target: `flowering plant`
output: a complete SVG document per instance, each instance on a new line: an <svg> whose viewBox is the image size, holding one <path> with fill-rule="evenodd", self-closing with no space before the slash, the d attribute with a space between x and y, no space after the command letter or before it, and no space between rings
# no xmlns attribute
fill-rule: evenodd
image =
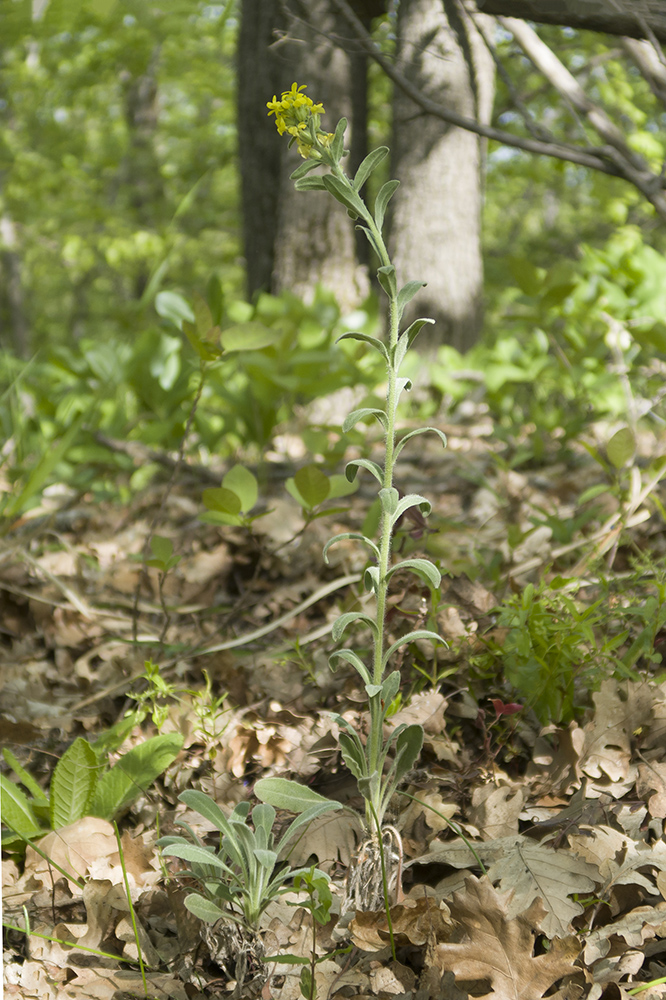
<svg viewBox="0 0 666 1000"><path fill-rule="evenodd" d="M403 447L418 434L434 432L447 444L443 433L434 427L421 428L396 436L396 412L401 393L411 388L411 382L399 374L407 352L423 327L434 320L420 317L403 331L399 330L405 306L425 283L411 280L400 288L382 234L386 209L400 181L390 180L379 189L372 213L359 193L366 180L389 153L387 146L374 149L363 161L351 180L339 165L344 155L345 118L341 119L332 135L320 129L324 108L302 93L306 86L294 83L290 89L268 103L269 114L275 114L278 132L290 134L305 161L291 175L297 190L325 190L340 202L364 232L379 260L377 278L390 303L387 341L359 332L347 332L340 339L362 340L381 355L386 365L387 391L385 408L358 408L347 415L342 428L344 432L370 416L383 427L385 444L383 465L362 457L347 463L345 473L351 483L361 468L377 480L381 514L378 542L358 532L345 532L330 539L324 547L324 559L332 545L347 538L356 540L367 548L373 561L364 573L364 585L375 597L374 616L357 610L341 615L333 626L333 640L340 641L349 627L359 623L371 631L373 647L372 660L367 664L353 648L338 649L329 657L332 665L341 660L351 664L361 677L368 699L370 725L366 742L342 716L335 717L341 729L340 747L343 758L356 779L366 803L366 822L378 847L384 876L385 829L390 829L393 840L399 844L398 834L383 823L395 788L415 763L422 747L423 733L421 725L398 725L384 741L384 724L402 683L399 670L390 671L391 658L399 648L420 638L443 644L438 634L424 628L410 632L386 647L385 620L390 579L398 571L410 571L435 590L441 583L440 571L426 558L411 558L392 563L392 535L398 521L410 508L418 508L425 516L432 510L429 500L418 494L400 495L392 483L395 462ZM258 783L257 794L274 805L288 808L288 802L275 793L270 778ZM314 177L311 172L322 165L330 172Z"/></svg>

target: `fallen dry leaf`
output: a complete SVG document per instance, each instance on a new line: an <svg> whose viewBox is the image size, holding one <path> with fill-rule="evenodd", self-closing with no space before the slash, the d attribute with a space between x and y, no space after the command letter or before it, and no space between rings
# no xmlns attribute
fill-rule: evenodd
<svg viewBox="0 0 666 1000"><path fill-rule="evenodd" d="M554 939L547 954L534 955L535 939L546 913L540 901L536 899L526 911L514 917L508 915L507 905L511 897L499 895L487 878L478 880L470 876L466 881L465 893L455 893L451 905L451 918L459 925L460 941L437 944L433 952L435 960L442 972L452 971L459 980L490 983L491 991L478 1000L537 1000L560 979L577 971L573 963L579 952L579 944L574 936Z"/></svg>

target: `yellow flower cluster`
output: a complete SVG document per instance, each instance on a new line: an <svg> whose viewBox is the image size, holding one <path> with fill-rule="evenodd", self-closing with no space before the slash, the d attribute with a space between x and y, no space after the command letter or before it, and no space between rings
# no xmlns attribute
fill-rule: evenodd
<svg viewBox="0 0 666 1000"><path fill-rule="evenodd" d="M319 115L326 113L321 103L316 104L307 96L300 92L306 89L307 84L298 86L294 81L290 90L282 92L281 101L274 96L272 101L267 102L268 114L275 114L276 127L281 136L286 132L296 139L300 154L306 159L312 155L313 149L312 131L308 129L309 123L314 119L314 131L319 142L323 145L328 146L333 138L332 134L326 133L319 129Z"/></svg>

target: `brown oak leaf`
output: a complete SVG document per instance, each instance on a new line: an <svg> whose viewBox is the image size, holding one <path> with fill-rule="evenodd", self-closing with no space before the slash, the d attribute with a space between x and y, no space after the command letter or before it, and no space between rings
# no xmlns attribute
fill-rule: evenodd
<svg viewBox="0 0 666 1000"><path fill-rule="evenodd" d="M548 953L534 956L535 937L546 912L540 900L535 900L526 911L513 918L508 917L507 907L512 895L499 895L487 878L479 880L469 876L464 893L455 893L450 905L452 919L458 924L459 942L438 944L432 952L441 972L453 971L459 980L489 982L493 989L478 1000L537 1000L558 980L577 971L573 963L579 952L579 944L574 936L552 940Z"/></svg>

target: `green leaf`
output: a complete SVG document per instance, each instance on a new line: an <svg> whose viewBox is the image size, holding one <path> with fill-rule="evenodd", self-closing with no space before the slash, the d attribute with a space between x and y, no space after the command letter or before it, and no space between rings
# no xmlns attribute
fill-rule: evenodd
<svg viewBox="0 0 666 1000"><path fill-rule="evenodd" d="M349 185L339 178L331 174L323 175L322 180L327 190L341 203L356 216L364 216L367 210L361 198Z"/></svg>
<svg viewBox="0 0 666 1000"><path fill-rule="evenodd" d="M303 177L322 164L318 161L314 160L307 160L299 165L290 175L290 179L295 181Z"/></svg>
<svg viewBox="0 0 666 1000"><path fill-rule="evenodd" d="M382 231L386 209L390 200L400 183L398 180L388 180L382 187L378 193L375 201L374 214L376 224L379 230Z"/></svg>
<svg viewBox="0 0 666 1000"><path fill-rule="evenodd" d="M356 423L370 416L375 416L384 429L386 429L388 419L385 411L378 408L373 408L365 407L350 412L345 419L342 425L342 432L346 433L354 427Z"/></svg>
<svg viewBox="0 0 666 1000"><path fill-rule="evenodd" d="M297 190L327 190L322 177L316 176L311 176L305 177L296 180L294 185Z"/></svg>
<svg viewBox="0 0 666 1000"><path fill-rule="evenodd" d="M169 766L179 753L184 739L181 734L171 733L158 735L131 749L107 772L99 779L89 814L111 820L141 794L147 791L156 778Z"/></svg>
<svg viewBox="0 0 666 1000"><path fill-rule="evenodd" d="M272 872L278 860L278 856L276 852L267 849L255 848L253 853L256 858L262 867L268 871Z"/></svg>
<svg viewBox="0 0 666 1000"><path fill-rule="evenodd" d="M330 483L328 478L316 464L309 464L298 470L293 478L298 492L305 502L306 506L311 508L317 506L327 499L330 491Z"/></svg>
<svg viewBox="0 0 666 1000"><path fill-rule="evenodd" d="M239 498L241 505L240 510L244 513L248 512L256 505L258 498L258 481L251 471L241 465L235 465L224 476L222 482L224 488L231 491Z"/></svg>
<svg viewBox="0 0 666 1000"><path fill-rule="evenodd" d="M212 824L218 831L227 835L233 836L228 819L217 803L212 798L201 791L194 789L187 789L178 796L179 800L193 810L197 812Z"/></svg>
<svg viewBox="0 0 666 1000"><path fill-rule="evenodd" d="M397 284L395 268L393 265L386 265L377 268L377 277L382 288L390 299L396 298L397 293Z"/></svg>
<svg viewBox="0 0 666 1000"><path fill-rule="evenodd" d="M346 476L338 474L333 474L329 479L330 490L328 500L345 497L356 492L359 486L357 482L351 483L347 480ZM336 513L345 510L345 508L339 508L335 509ZM330 509L325 513L332 514L334 510Z"/></svg>
<svg viewBox="0 0 666 1000"><path fill-rule="evenodd" d="M378 628L376 622L365 613L358 611L343 613L334 623L332 629L332 637L334 642L338 642L346 629L352 622L359 621L370 627L374 635L377 635Z"/></svg>
<svg viewBox="0 0 666 1000"><path fill-rule="evenodd" d="M52 777L50 789L50 822L53 829L57 830L72 823L86 815L91 805L99 777L100 765L97 756L87 740L79 737L65 752L58 763Z"/></svg>
<svg viewBox="0 0 666 1000"><path fill-rule="evenodd" d="M5 748L1 751L6 762L19 779L24 786L32 795L38 804L48 805L48 798L41 787L36 780L26 769L22 767L18 760L10 750Z"/></svg>
<svg viewBox="0 0 666 1000"><path fill-rule="evenodd" d="M353 482L356 477L357 471L360 468L366 469L374 476L381 485L383 478L382 470L377 463L367 459L355 459L347 463L345 467L345 474L348 481Z"/></svg>
<svg viewBox="0 0 666 1000"><path fill-rule="evenodd" d="M394 779L397 782L412 768L421 751L423 743L423 730L420 725L414 724L406 727L399 735L396 744L396 749Z"/></svg>
<svg viewBox="0 0 666 1000"><path fill-rule="evenodd" d="M395 698L401 686L401 676L400 671L393 671L384 679L381 689L381 700L387 710Z"/></svg>
<svg viewBox="0 0 666 1000"><path fill-rule="evenodd" d="M408 570L414 573L434 588L439 588L441 581L441 573L432 562L426 559L418 558L413 558L400 561L392 566L387 573L387 579L397 572L403 570Z"/></svg>
<svg viewBox="0 0 666 1000"><path fill-rule="evenodd" d="M161 317L169 320L180 330L182 322L185 319L191 323L195 323L195 315L191 306L183 296L176 292L172 291L161 291L155 297L154 303L156 311Z"/></svg>
<svg viewBox="0 0 666 1000"><path fill-rule="evenodd" d="M378 593L379 583L379 568L376 566L367 567L364 573L364 589L368 592L372 591L376 594Z"/></svg>
<svg viewBox="0 0 666 1000"><path fill-rule="evenodd" d="M344 334L337 338L337 342L348 339L355 340L369 344L373 348L382 354L388 366L389 362L389 356L386 347L382 341L375 337L355 331L351 331Z"/></svg>
<svg viewBox="0 0 666 1000"><path fill-rule="evenodd" d="M406 634L400 639L391 645L385 653L383 657L383 664L386 665L394 652L402 646L418 639L429 639L448 648L448 646L444 639L436 633L429 630L416 630Z"/></svg>
<svg viewBox="0 0 666 1000"><path fill-rule="evenodd" d="M282 778L263 778L256 782L254 788L254 794L260 801L268 803L277 809L285 810L296 813L302 813L313 806L330 803L332 808L340 808L341 804L330 800L311 789L294 781Z"/></svg>
<svg viewBox="0 0 666 1000"><path fill-rule="evenodd" d="M385 158L389 153L389 148L385 146L379 146L370 152L361 163L357 171L353 180L353 185L356 191L359 191L367 179L376 168Z"/></svg>
<svg viewBox="0 0 666 1000"><path fill-rule="evenodd" d="M357 671L365 683L370 683L370 673L358 654L351 650L343 649L332 652L329 657L329 666L333 672L336 668L333 664L333 660L340 659L350 663Z"/></svg>
<svg viewBox="0 0 666 1000"><path fill-rule="evenodd" d="M179 843L170 844L162 848L162 854L170 856L174 856L196 865L210 866L220 870L227 871L228 867L215 853L215 852L197 844L191 844L183 841Z"/></svg>
<svg viewBox="0 0 666 1000"><path fill-rule="evenodd" d="M397 299L398 316L402 317L404 309L409 302L418 292L422 288L426 286L427 282L413 280L406 283L400 290Z"/></svg>
<svg viewBox="0 0 666 1000"><path fill-rule="evenodd" d="M279 332L266 326L258 321L248 321L248 322L235 325L224 330L221 335L221 342L225 351L230 352L250 351L257 350L273 345L280 336Z"/></svg>
<svg viewBox="0 0 666 1000"><path fill-rule="evenodd" d="M165 537L157 535L153 535L150 540L150 546L154 556L154 561L164 565L169 562L173 554L173 542L169 539Z"/></svg>
<svg viewBox="0 0 666 1000"><path fill-rule="evenodd" d="M223 910L210 900L196 893L192 893L186 896L184 902L185 907L194 915L206 923L213 924L223 917L227 916L227 912Z"/></svg>
<svg viewBox="0 0 666 1000"><path fill-rule="evenodd" d="M324 561L328 564L328 558L327 554L330 547L338 542L349 539L358 540L371 550L373 554L378 560L380 555L379 550L375 543L364 535L357 532L345 532L336 535L329 539L325 545L323 551L323 555Z"/></svg>
<svg viewBox="0 0 666 1000"><path fill-rule="evenodd" d="M0 773L0 816L2 823L26 837L33 839L45 831L34 812L28 799L18 786L4 775Z"/></svg>
<svg viewBox="0 0 666 1000"><path fill-rule="evenodd" d="M224 312L224 295L219 277L215 273L209 277L206 288L206 297L211 314L213 326L219 326L222 320Z"/></svg>
<svg viewBox="0 0 666 1000"><path fill-rule="evenodd" d="M629 461L634 456L636 447L635 436L631 429L627 427L624 427L615 432L608 443L607 448L607 454L608 458L615 468L619 469Z"/></svg>
<svg viewBox="0 0 666 1000"><path fill-rule="evenodd" d="M404 331L400 335L398 342L395 346L394 363L396 370L399 370L403 360L408 350L423 327L428 324L434 325L435 321L430 318L420 318L413 321L413 323Z"/></svg>
<svg viewBox="0 0 666 1000"><path fill-rule="evenodd" d="M359 744L358 740L353 738L350 733L339 733L339 743L341 755L347 766L356 779L360 778L367 775L367 764L363 747Z"/></svg>
<svg viewBox="0 0 666 1000"><path fill-rule="evenodd" d="M386 514L390 517L396 512L400 499L398 491L394 486L389 488L384 488L379 491L379 498L382 510Z"/></svg>
<svg viewBox="0 0 666 1000"><path fill-rule="evenodd" d="M335 134L330 147L331 152L336 161L339 162L344 152L344 139L347 126L347 119L343 117L338 122L336 127Z"/></svg>
<svg viewBox="0 0 666 1000"><path fill-rule="evenodd" d="M364 232L368 241L380 260L382 255L382 250L373 232L367 227L359 224L356 229Z"/></svg>
<svg viewBox="0 0 666 1000"><path fill-rule="evenodd" d="M207 509L221 513L234 516L240 513L242 505L240 497L233 491L225 487L204 489L202 496L202 500Z"/></svg>
<svg viewBox="0 0 666 1000"><path fill-rule="evenodd" d="M198 355L204 362L213 361L221 355L221 349L215 345L203 341L196 331L194 324L184 319L182 326L182 330L187 339Z"/></svg>
<svg viewBox="0 0 666 1000"><path fill-rule="evenodd" d="M406 442L416 436L426 433L434 433L438 435L442 441L444 447L447 447L447 439L445 434L437 428L429 426L413 430L404 435L396 445L395 454L396 459Z"/></svg>
<svg viewBox="0 0 666 1000"><path fill-rule="evenodd" d="M399 501L392 516L392 523L395 524L399 517L412 507L418 506L423 514L427 516L431 510L431 505L427 498L417 494L408 494Z"/></svg>

